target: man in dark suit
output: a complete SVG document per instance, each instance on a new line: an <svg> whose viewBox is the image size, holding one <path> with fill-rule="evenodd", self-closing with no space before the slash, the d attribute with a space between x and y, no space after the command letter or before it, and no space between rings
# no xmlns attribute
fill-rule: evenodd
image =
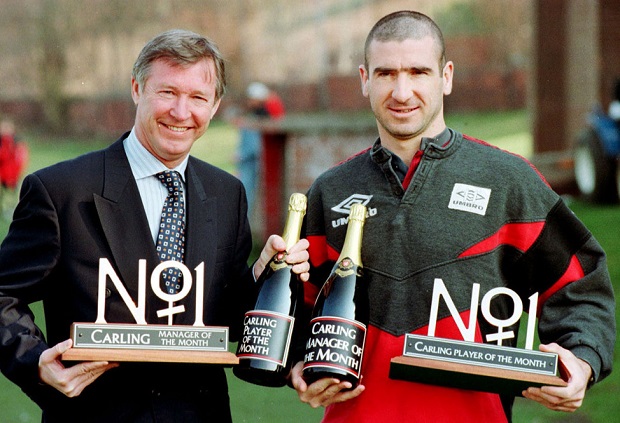
<svg viewBox="0 0 620 423"><path fill-rule="evenodd" d="M218 49L209 39L187 31L174 30L158 35L145 46L133 67L132 96L137 108L134 128L108 148L35 172L24 180L14 219L0 250L0 370L43 408L44 422L90 421L113 422L231 422L226 379L221 365L86 362L77 364L61 362L60 356L72 346L68 331L72 322L94 322L97 318L99 258L108 259L133 301L138 298L139 260L146 259L148 276L162 259L156 248L162 208L169 191L155 176L163 171L177 171L182 188L181 207L186 210L182 219L184 243L180 257L191 271L204 262L204 285L203 320L206 325L230 326L232 339L238 333L243 313L252 307L256 292L255 281L273 254L286 248L283 239L272 234L251 270L246 263L252 247L245 193L240 182L232 176L189 155L193 143L204 134L219 105L225 86L224 64ZM116 284L108 280L105 292L105 317L108 322L136 323ZM158 317L158 312L170 306L147 288L144 316L148 324L169 324L168 317ZM308 279L307 242L303 239L290 250L287 260L304 281ZM174 324L193 325L195 317L195 289L177 303L185 308L185 312L173 315ZM43 299L48 341L36 325L28 304Z"/></svg>

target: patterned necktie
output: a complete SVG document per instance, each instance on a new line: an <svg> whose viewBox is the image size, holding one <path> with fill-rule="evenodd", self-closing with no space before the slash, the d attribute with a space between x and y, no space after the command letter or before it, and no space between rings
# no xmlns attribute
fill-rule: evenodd
<svg viewBox="0 0 620 423"><path fill-rule="evenodd" d="M183 191L181 179L178 172L167 170L156 175L159 180L168 190L168 195L165 201L162 211L160 224L156 247L161 261L172 260L182 262L184 257L184 245L185 241L184 230L185 225L184 218L185 211L184 206ZM165 284L165 290L170 294L176 294L181 289L181 271L176 268L168 268L162 274L162 279Z"/></svg>

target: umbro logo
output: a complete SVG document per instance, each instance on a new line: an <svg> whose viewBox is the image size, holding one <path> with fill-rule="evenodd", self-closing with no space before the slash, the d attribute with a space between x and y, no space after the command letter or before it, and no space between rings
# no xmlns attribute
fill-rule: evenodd
<svg viewBox="0 0 620 423"><path fill-rule="evenodd" d="M491 193L491 189L456 183L453 188L448 208L477 214L485 216Z"/></svg>
<svg viewBox="0 0 620 423"><path fill-rule="evenodd" d="M377 209L368 206L369 203L373 196L371 195L357 194L353 194L343 201L337 205L331 208L334 212L342 213L347 215L347 217L342 217L331 221L333 227L343 226L348 223L348 216L350 212L351 206L354 204L361 204L367 207L367 216L373 216L377 214Z"/></svg>
<svg viewBox="0 0 620 423"><path fill-rule="evenodd" d="M337 205L331 208L332 210L340 213L349 214L351 206L354 204L361 204L365 206L371 201L372 195L357 194L353 194L343 201Z"/></svg>

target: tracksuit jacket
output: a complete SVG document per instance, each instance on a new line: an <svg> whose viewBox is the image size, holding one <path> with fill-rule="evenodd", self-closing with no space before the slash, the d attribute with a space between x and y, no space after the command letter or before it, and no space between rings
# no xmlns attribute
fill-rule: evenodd
<svg viewBox="0 0 620 423"><path fill-rule="evenodd" d="M366 204L368 211L363 233L362 261L369 288L370 318L362 367L362 382L367 389L357 398L327 407L323 422L498 422L511 420L512 399L495 394L389 379L390 358L402 355L405 333L427 335L434 280L442 279L465 324L469 319L473 283L480 284L480 300L492 288L506 287L519 294L526 312L530 295L538 293L538 329L541 343L556 342L590 364L593 370L593 383L611 373L615 335L615 304L604 252L597 241L527 160L452 130L450 140L442 146L425 137L402 183L392 168L392 154L377 141L371 147L322 174L310 188L304 234L310 242L311 280L305 287L306 307L311 307L344 242L349 205L358 202ZM463 339L446 305L442 302L439 311L435 336L456 339ZM515 301L505 294L492 299L490 311L495 318L505 320L512 316ZM475 342L481 342L499 329L478 315ZM514 338L502 341L504 346L517 344ZM519 332L517 323L503 331Z"/></svg>

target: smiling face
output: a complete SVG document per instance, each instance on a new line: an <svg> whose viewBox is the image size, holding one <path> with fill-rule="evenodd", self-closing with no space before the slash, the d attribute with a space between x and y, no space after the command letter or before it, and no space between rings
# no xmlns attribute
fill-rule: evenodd
<svg viewBox="0 0 620 423"><path fill-rule="evenodd" d="M135 125L137 138L146 149L169 168L177 166L189 153L194 142L203 135L219 106L220 100L216 100L216 83L214 62L210 59L204 59L189 65L181 66L164 59L160 59L153 62L143 87L140 87L136 80L132 78L132 97L137 107Z"/></svg>
<svg viewBox="0 0 620 423"><path fill-rule="evenodd" d="M363 95L368 97L378 125L379 134L383 145L393 151L397 151L403 148L403 143L414 144L412 148L418 149L422 136L432 137L440 133L445 127L443 112L443 96L450 94L452 86L453 65L450 61L441 69L441 53L435 40L430 35L417 39L412 38L401 41L372 41L368 47L368 69L364 66L360 66L360 73Z"/></svg>

